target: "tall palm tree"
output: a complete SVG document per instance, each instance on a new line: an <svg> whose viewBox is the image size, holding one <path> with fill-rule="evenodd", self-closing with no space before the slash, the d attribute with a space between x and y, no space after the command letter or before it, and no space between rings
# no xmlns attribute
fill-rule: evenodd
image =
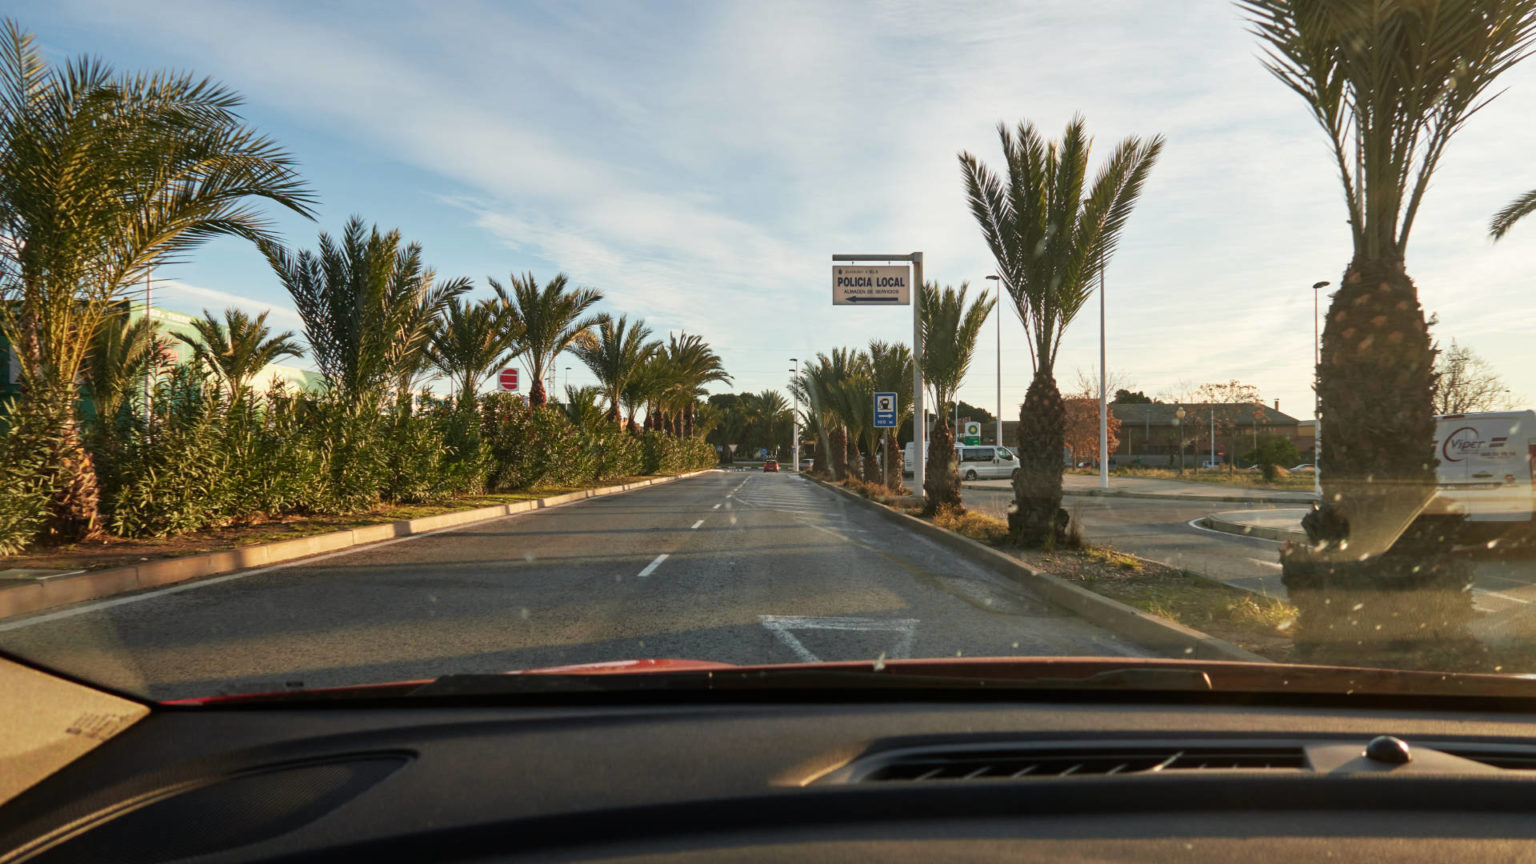
<svg viewBox="0 0 1536 864"><path fill-rule="evenodd" d="M54 429L44 470L50 497L47 533L67 539L98 533L98 492L94 466L80 439L76 389L98 324L129 286L142 283L155 263L176 258L212 236L231 235L255 241L273 240L273 226L252 202L261 198L308 216L313 200L284 151L246 126L237 112L240 97L217 83L180 73L117 74L101 61L84 57L55 68L14 20L0 25L0 330L17 356L22 394L14 410L39 415L20 427Z"/></svg>
<svg viewBox="0 0 1536 864"><path fill-rule="evenodd" d="M920 321L923 337L923 352L920 360L925 381L932 392L935 406L941 407L955 401L973 356L980 331L995 305L995 300L984 293L967 306L968 283L962 282L958 290L947 285L941 290L935 282L922 285L922 303ZM961 500L955 450L955 431L944 416L934 424L925 472L926 513L931 513L942 507L958 507Z"/></svg>
<svg viewBox="0 0 1536 864"><path fill-rule="evenodd" d="M517 341L517 333L499 300L487 299L472 303L453 296L448 301L441 316L435 321L425 352L426 361L454 384L460 405L472 404L481 381L507 360Z"/></svg>
<svg viewBox="0 0 1536 864"><path fill-rule="evenodd" d="M840 402L836 389L837 383L866 372L867 359L854 349L836 348L830 354L818 353L814 362L807 363L803 372L809 403L819 431L819 445L826 450L825 463L820 470L830 469L831 476L838 481L846 479L849 472L847 419L840 409Z"/></svg>
<svg viewBox="0 0 1536 864"><path fill-rule="evenodd" d="M790 410L790 404L778 390L766 389L755 395L754 413L764 437L765 448L775 456L779 455L780 445L779 433Z"/></svg>
<svg viewBox="0 0 1536 864"><path fill-rule="evenodd" d="M860 364L857 371L835 383L831 389L831 396L837 406L837 411L843 422L850 442L848 459L849 473L866 482L875 483L880 475L875 454L880 432L874 427L873 398L874 387L871 367L865 362Z"/></svg>
<svg viewBox="0 0 1536 864"><path fill-rule="evenodd" d="M519 277L513 273L508 290L493 279L488 280L507 311L509 324L519 336L518 354L524 358L530 371L529 405L537 408L546 404L547 398L543 382L547 371L561 352L573 347L591 348L594 339L591 330L597 322L597 317L585 315L604 297L598 290L570 287L565 273L558 274L541 288L531 272Z"/></svg>
<svg viewBox="0 0 1536 864"><path fill-rule="evenodd" d="M143 386L155 363L162 345L155 320L146 316L130 321L124 303L119 311L102 318L96 329L87 359L86 378L97 430L109 440L131 392Z"/></svg>
<svg viewBox="0 0 1536 864"><path fill-rule="evenodd" d="M296 256L273 244L266 247L269 263L293 298L304 325L312 356L331 390L353 406L378 405L386 389L404 390L423 366L434 323L452 298L471 288L466 278L438 281L434 272L422 263L419 244L403 245L398 229L383 233L354 216L346 224L339 242L321 231L318 252L300 251Z"/></svg>
<svg viewBox="0 0 1536 864"><path fill-rule="evenodd" d="M699 335L685 333L671 336L667 351L681 379L679 394L685 398L682 408L682 435L688 437L694 436L694 411L697 398L704 395L704 386L711 383L728 383L733 379L725 371L722 359Z"/></svg>
<svg viewBox="0 0 1536 864"><path fill-rule="evenodd" d="M222 323L208 310L191 322L195 335L176 333L175 337L191 346L198 361L203 364L221 381L229 397L230 405L240 404L249 392L251 381L264 367L284 357L299 357L304 353L289 330L273 336L265 322L269 312L264 311L254 318L238 308L227 308Z"/></svg>
<svg viewBox="0 0 1536 864"><path fill-rule="evenodd" d="M669 390L677 386L679 379L677 370L659 342L654 341L643 347L646 357L632 372L623 389L622 400L627 410L627 426L635 436L642 435L642 427L637 421L638 413L644 408L647 413L646 428L657 428L664 410L662 406Z"/></svg>
<svg viewBox="0 0 1536 864"><path fill-rule="evenodd" d="M1304 521L1311 548L1298 547L1282 555L1285 585L1301 613L1295 635L1298 653L1306 659L1421 664L1429 653L1472 644L1466 628L1473 613L1468 571L1448 555L1442 528L1414 521L1435 490L1432 405L1434 352L1416 287L1406 273L1405 253L1416 216L1451 138L1488 99L1494 81L1530 52L1536 29L1536 0L1360 0L1344 3L1322 0L1240 0L1254 32L1265 44L1265 66L1299 96L1327 136L1348 212L1353 253L1326 317L1316 384L1326 433L1321 442L1322 505ZM1506 228L1520 215L1518 206L1494 225Z"/></svg>
<svg viewBox="0 0 1536 864"><path fill-rule="evenodd" d="M873 389L877 392L893 392L897 394L896 423L898 428L913 413L911 386L913 367L910 347L900 342L890 343L879 340L871 340L868 351L871 360ZM885 431L884 441L885 459L881 484L893 489L900 489L904 469L903 458L898 441L896 427Z"/></svg>
<svg viewBox="0 0 1536 864"><path fill-rule="evenodd" d="M1034 373L1020 411L1018 441L1020 464L1013 481L1015 505L1008 518L1013 542L1031 547L1055 543L1065 525L1061 503L1065 409L1053 372L1064 331L1090 298L1163 146L1162 137L1123 139L1089 185L1086 178L1092 141L1080 116L1071 119L1060 142L1047 142L1030 122L1021 122L1014 133L1000 123L998 131L1008 171L1004 180L968 152L959 155L970 208L996 263L998 274L1026 328Z"/></svg>
<svg viewBox="0 0 1536 864"><path fill-rule="evenodd" d="M656 343L648 341L651 332L639 318L632 322L625 315L615 319L605 314L597 318L595 342L585 345L577 344L572 351L597 378L608 404L608 414L611 421L617 423L619 419L624 390L630 378L655 351Z"/></svg>

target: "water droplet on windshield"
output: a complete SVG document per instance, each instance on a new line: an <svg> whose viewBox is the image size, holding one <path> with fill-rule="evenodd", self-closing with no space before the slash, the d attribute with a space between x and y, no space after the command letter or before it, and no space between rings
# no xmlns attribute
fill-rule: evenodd
<svg viewBox="0 0 1536 864"><path fill-rule="evenodd" d="M1356 611L1360 611L1364 605L1362 601L1361 603L1357 603L1350 608L1352 612Z"/></svg>
<svg viewBox="0 0 1536 864"><path fill-rule="evenodd" d="M882 651L873 663L873 671L881 671L885 668L886 654Z"/></svg>
<svg viewBox="0 0 1536 864"><path fill-rule="evenodd" d="M1486 548L1493 549L1497 546L1499 542L1498 538L1494 538L1486 542Z"/></svg>

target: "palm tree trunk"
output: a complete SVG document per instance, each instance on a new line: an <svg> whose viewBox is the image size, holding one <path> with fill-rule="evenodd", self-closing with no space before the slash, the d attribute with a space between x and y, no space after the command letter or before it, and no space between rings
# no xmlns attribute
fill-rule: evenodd
<svg viewBox="0 0 1536 864"><path fill-rule="evenodd" d="M886 473L884 485L897 492L902 491L902 479L904 471L904 455L899 445L895 431L893 430L886 433L885 446L887 455L886 460Z"/></svg>
<svg viewBox="0 0 1536 864"><path fill-rule="evenodd" d="M696 402L690 401L685 408L684 419L684 435L691 438L694 434Z"/></svg>
<svg viewBox="0 0 1536 864"><path fill-rule="evenodd" d="M75 395L72 388L57 394L47 394L22 410L38 410L44 412L46 420L39 427L58 430L47 465L53 466L51 487L53 491L44 528L45 537L53 541L72 542L102 536L99 516L100 488L92 456L85 448L75 407Z"/></svg>
<svg viewBox="0 0 1536 864"><path fill-rule="evenodd" d="M547 405L547 395L543 384L541 372L535 371L529 390L528 400L530 407L538 408Z"/></svg>
<svg viewBox="0 0 1536 864"><path fill-rule="evenodd" d="M954 430L941 418L933 427L925 471L924 490L927 496L923 514L930 516L942 508L962 508L956 459Z"/></svg>
<svg viewBox="0 0 1536 864"><path fill-rule="evenodd" d="M840 482L848 478L848 465L847 458L848 436L844 427L839 426L833 428L829 436L829 446L833 480Z"/></svg>
<svg viewBox="0 0 1536 864"><path fill-rule="evenodd" d="M1033 378L1020 409L1020 423L1018 432L1019 466L1013 481L1015 508L1008 518L1012 542L1025 547L1050 547L1065 536L1066 514L1061 508L1063 457L1065 442L1064 405L1051 368L1042 365Z"/></svg>
<svg viewBox="0 0 1536 864"><path fill-rule="evenodd" d="M1319 395L1324 426L1320 459L1324 503L1302 521L1312 547L1292 545L1282 551L1283 581L1300 614L1294 633L1296 660L1387 667L1478 669L1486 660L1485 651L1467 629L1474 615L1470 563L1449 554L1459 525L1419 518L1397 537L1395 528L1435 495L1435 463L1424 456L1433 452L1433 350L1417 292L1399 259L1353 261L1330 308L1322 342ZM1344 554L1340 542L1352 538L1355 548ZM1391 542L1379 555L1369 548Z"/></svg>
<svg viewBox="0 0 1536 864"><path fill-rule="evenodd" d="M877 483L885 485L882 481L879 462L873 448L867 448L863 455L863 478L866 483Z"/></svg>
<svg viewBox="0 0 1536 864"><path fill-rule="evenodd" d="M828 454L824 435L818 434L815 439L812 454L813 458L812 473L824 476L828 470Z"/></svg>

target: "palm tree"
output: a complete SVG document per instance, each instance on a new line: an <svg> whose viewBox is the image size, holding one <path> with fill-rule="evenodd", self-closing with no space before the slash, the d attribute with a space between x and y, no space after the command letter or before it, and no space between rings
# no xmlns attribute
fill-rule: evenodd
<svg viewBox="0 0 1536 864"><path fill-rule="evenodd" d="M790 406L784 395L775 390L767 389L756 394L752 408L755 420L759 425L764 437L765 448L775 456L779 455L779 441L778 432L784 419L789 414Z"/></svg>
<svg viewBox="0 0 1536 864"><path fill-rule="evenodd" d="M597 378L608 404L608 416L616 424L620 418L620 408L625 388L630 378L653 353L657 343L647 341L651 331L638 319L630 323L626 315L615 319L605 314L598 317L596 324L597 333L593 344L574 346L573 352Z"/></svg>
<svg viewBox="0 0 1536 864"><path fill-rule="evenodd" d="M237 112L241 98L214 82L179 73L118 74L95 58L76 59L59 68L50 66L31 36L7 18L0 34L0 330L16 355L22 394L14 410L38 416L16 427L53 429L44 470L50 495L47 532L66 540L98 533L98 487L94 467L80 437L76 388L98 325L129 286L142 283L155 263L183 254L210 237L227 234L265 243L274 237L272 225L252 202L260 198L309 216L313 197L299 180L289 155L245 125Z"/></svg>
<svg viewBox="0 0 1536 864"><path fill-rule="evenodd" d="M596 317L582 317L604 297L598 290L570 288L565 273L558 274L541 288L531 272L523 276L511 275L509 291L493 279L488 281L506 308L509 326L519 335L518 354L526 359L532 381L529 390L529 404L536 408L546 404L547 398L543 382L547 371L561 352L573 347L590 348L593 343L592 328L597 322Z"/></svg>
<svg viewBox="0 0 1536 864"><path fill-rule="evenodd" d="M198 361L206 366L224 385L231 405L240 404L249 391L251 380L265 367L281 358L302 356L302 350L289 330L273 336L265 322L269 313L265 311L253 318L238 308L227 308L222 323L207 310L191 323L196 335L173 334L178 339L191 346Z"/></svg>
<svg viewBox="0 0 1536 864"><path fill-rule="evenodd" d="M678 372L658 341L654 341L643 347L646 357L632 372L623 389L622 400L627 409L627 426L635 436L642 435L642 427L637 421L638 412L643 408L648 412L645 428L657 428L663 411L662 405L668 391L678 383Z"/></svg>
<svg viewBox="0 0 1536 864"><path fill-rule="evenodd" d="M923 335L923 352L921 358L924 379L934 396L934 404L942 411L945 405L954 402L972 359L980 330L995 305L995 300L983 294L966 307L968 284L962 282L958 290L948 286L940 290L935 282L922 285L922 302L920 322ZM925 490L926 496L925 513L931 514L940 508L960 506L960 486L955 455L955 431L944 416L934 424L926 467Z"/></svg>
<svg viewBox="0 0 1536 864"><path fill-rule="evenodd" d="M592 428L606 420L605 413L598 404L602 392L596 387L589 386L573 388L566 386L566 397L562 410L570 423L579 428Z"/></svg>
<svg viewBox="0 0 1536 864"><path fill-rule="evenodd" d="M879 340L871 340L868 352L871 359L873 389L877 392L893 392L897 394L897 428L912 414L911 385L913 367L910 347L901 342L889 343ZM886 454L882 484L894 490L901 489L904 465L895 427L885 431L884 449Z"/></svg>
<svg viewBox="0 0 1536 864"><path fill-rule="evenodd" d="M704 395L704 386L711 383L728 383L733 379L725 370L721 359L701 337L686 332L671 337L667 352L680 377L679 395L684 397L681 435L691 438L694 434L694 411L697 398Z"/></svg>
<svg viewBox="0 0 1536 864"><path fill-rule="evenodd" d="M1012 542L1029 546L1049 545L1062 538L1061 498L1065 418L1064 406L1053 372L1064 331L1091 296L1157 158L1163 146L1163 137L1123 139L1089 185L1086 179L1091 143L1081 117L1074 117L1059 142L1046 142L1032 124L1021 122L1013 134L1002 124L998 129L1007 168L1006 182L969 153L959 155L970 208L994 257L1001 280L1026 328L1034 373L1020 411L1018 441L1020 464L1013 481L1015 504L1009 518Z"/></svg>
<svg viewBox="0 0 1536 864"><path fill-rule="evenodd" d="M347 221L339 243L321 231L318 252L302 251L294 255L272 244L266 248L269 263L295 301L315 361L330 390L352 406L377 405L386 389L393 387L401 397L424 365L428 343L437 319L452 298L471 287L463 277L439 283L433 271L423 266L419 244L402 245L399 230L381 233L376 226L368 228L358 216Z"/></svg>
<svg viewBox="0 0 1536 864"><path fill-rule="evenodd" d="M862 353L858 370L834 384L830 394L837 406L837 412L844 422L850 445L848 459L849 473L866 482L875 482L879 473L875 452L879 438L879 431L874 427L873 398L874 387L871 368Z"/></svg>
<svg viewBox="0 0 1536 864"><path fill-rule="evenodd" d="M805 365L803 375L806 385L807 401L817 422L819 433L818 445L826 450L825 464L819 470L825 471L828 467L834 480L841 481L847 478L849 471L848 449L850 444L846 419L839 407L840 402L836 389L838 382L868 371L865 365L868 361L859 352L845 348L836 348L830 354L818 353L816 360Z"/></svg>
<svg viewBox="0 0 1536 864"><path fill-rule="evenodd" d="M131 392L143 385L157 361L162 343L158 335L157 321L146 316L130 322L124 303L118 312L103 317L97 326L87 359L86 378L97 430L104 439L112 440L115 427Z"/></svg>
<svg viewBox="0 0 1536 864"><path fill-rule="evenodd" d="M1318 0L1240 0L1254 32L1265 44L1266 68L1301 98L1327 136L1348 211L1353 253L1327 314L1316 383L1325 427L1319 460L1323 490L1321 508L1303 522L1312 544L1283 554L1284 584L1301 612L1294 638L1303 659L1385 664L1430 662L1426 655L1472 645L1466 626L1473 615L1469 572L1450 558L1442 527L1413 521L1435 492L1432 403L1434 351L1415 285L1406 274L1405 255L1413 223L1451 138L1488 99L1492 82L1529 53L1536 30L1536 0L1360 0L1343 4ZM1517 220L1525 208L1518 203L1494 222L1495 234Z"/></svg>
<svg viewBox="0 0 1536 864"><path fill-rule="evenodd" d="M482 379L506 361L517 341L517 333L499 300L487 299L472 303L465 302L459 297L452 297L448 301L441 316L435 322L425 352L426 361L454 384L460 405L472 405Z"/></svg>

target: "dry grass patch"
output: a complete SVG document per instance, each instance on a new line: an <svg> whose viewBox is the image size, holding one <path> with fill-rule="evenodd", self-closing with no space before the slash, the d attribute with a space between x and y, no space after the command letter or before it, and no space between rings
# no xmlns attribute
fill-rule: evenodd
<svg viewBox="0 0 1536 864"><path fill-rule="evenodd" d="M1053 552L1007 550L1033 567L1133 607L1201 631L1277 661L1284 661L1290 656L1292 644L1290 630L1297 614L1294 606L1282 600L1258 595L1181 569L1169 567L1103 547L1092 547L1081 550Z"/></svg>
<svg viewBox="0 0 1536 864"><path fill-rule="evenodd" d="M1007 540L1009 532L1007 523L1001 520L981 513L953 508L943 508L936 513L932 519L933 524L979 542L995 546L1001 545Z"/></svg>

